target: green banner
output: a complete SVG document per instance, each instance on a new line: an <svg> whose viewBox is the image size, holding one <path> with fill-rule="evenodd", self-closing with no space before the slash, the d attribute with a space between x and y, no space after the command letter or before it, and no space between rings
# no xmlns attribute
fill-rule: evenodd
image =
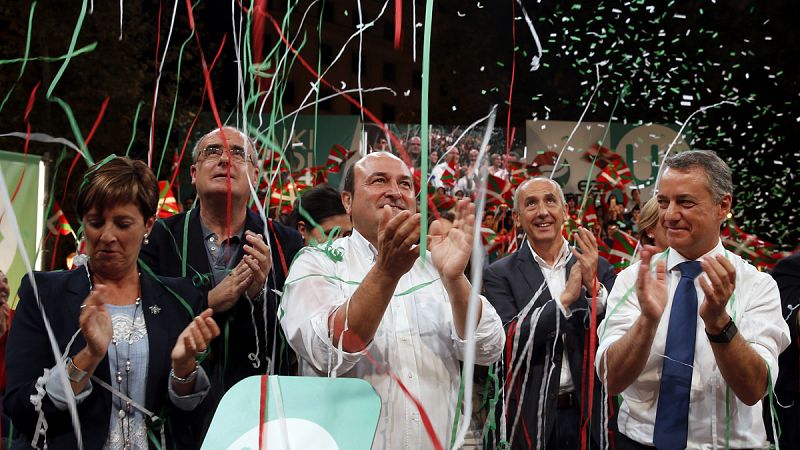
<svg viewBox="0 0 800 450"><path fill-rule="evenodd" d="M21 235L24 245L24 249L34 269L40 269L41 265L37 260L37 245L42 232L44 220L44 167L39 156L0 151L0 166L19 229L17 230L8 216L8 204L0 200L0 268L8 277L10 288L10 305L13 309L16 304L16 294L21 279L27 271L18 246L17 232Z"/></svg>

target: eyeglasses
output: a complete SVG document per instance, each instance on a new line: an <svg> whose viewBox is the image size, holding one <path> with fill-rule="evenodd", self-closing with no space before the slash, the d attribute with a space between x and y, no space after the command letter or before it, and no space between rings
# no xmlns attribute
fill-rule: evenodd
<svg viewBox="0 0 800 450"><path fill-rule="evenodd" d="M212 144L203 149L201 153L204 160L213 161L219 160L226 151L223 146ZM233 163L243 163L246 158L246 153L244 148L237 146L229 146L230 151L229 158Z"/></svg>

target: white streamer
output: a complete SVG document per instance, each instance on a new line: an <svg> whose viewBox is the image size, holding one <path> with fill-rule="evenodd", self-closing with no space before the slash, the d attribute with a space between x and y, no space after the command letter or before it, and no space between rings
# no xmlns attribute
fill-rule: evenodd
<svg viewBox="0 0 800 450"><path fill-rule="evenodd" d="M693 112L682 125L672 142L668 146L659 166L659 170L655 184L657 193L664 166L664 162L668 157L673 147L682 134L686 126L692 119L695 115L706 110L720 106L724 104L736 105L736 103L728 100L724 100L714 104L705 106L704 106Z"/></svg>
<svg viewBox="0 0 800 450"><path fill-rule="evenodd" d="M595 88L586 104L586 105L579 119L576 123L575 126L565 142L554 165L550 178L552 181L561 160L564 152L581 123L591 104L593 99L599 88L601 83L599 72L599 66L607 64L607 60L602 62L595 64L597 82Z"/></svg>
<svg viewBox="0 0 800 450"><path fill-rule="evenodd" d="M37 284L23 240L7 189L5 179L1 170L0 172L0 199L5 210L3 218L9 221L17 239L18 250L26 269L29 279L47 334L55 361L55 374L65 392L71 392L72 388L66 374L66 368L57 342L40 300ZM70 413L73 428L79 449L83 449L79 415L78 415L75 396L66 396L67 407ZM44 421L44 414L39 408L39 422ZM48 368L44 368L45 383L48 376Z"/></svg>
<svg viewBox="0 0 800 450"><path fill-rule="evenodd" d="M463 398L463 419L453 445L454 450L462 447L472 417L472 402L473 380L476 347L475 338L475 332L478 320L478 307L481 303L479 295L482 283L484 250L482 244L481 227L486 201L486 187L488 179L488 166L485 156L494 126L497 108L495 104L490 111L477 163L480 168L479 187L474 221L473 232L471 276L471 287L468 305L463 365L462 382L464 387Z"/></svg>
<svg viewBox="0 0 800 450"><path fill-rule="evenodd" d="M535 71L539 69L540 65L541 56L543 55L543 52L539 37L527 12L521 0L516 0L521 9L522 9L523 15L536 44L538 52L538 55L533 55L531 62L531 67L530 71Z"/></svg>

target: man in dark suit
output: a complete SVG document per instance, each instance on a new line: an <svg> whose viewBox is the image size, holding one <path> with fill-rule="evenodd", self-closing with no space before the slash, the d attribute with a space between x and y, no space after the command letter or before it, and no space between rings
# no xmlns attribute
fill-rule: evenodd
<svg viewBox="0 0 800 450"><path fill-rule="evenodd" d="M800 351L798 347L798 304L800 304L800 254L796 254L783 259L777 264L772 272L772 276L777 283L780 293L783 313L790 330L790 346L779 356L779 374L774 390L778 400L775 405L781 430L780 443L780 448L793 448L800 440ZM770 416L771 410L769 406L764 404L764 412L765 424L771 424Z"/></svg>
<svg viewBox="0 0 800 450"><path fill-rule="evenodd" d="M594 379L594 389L590 391L587 386L595 376L587 354L593 310L602 315L608 290L612 287L615 277L613 269L605 259L598 256L596 239L589 230L580 227L573 236L579 248L572 247L562 234L563 225L569 216L561 187L551 179L535 178L523 182L515 191L513 217L518 228L523 229L527 238L518 251L490 265L484 272L484 293L499 314L507 330L506 358L503 370L503 405L499 404L498 441L508 441L514 449L536 448L569 450L581 448L581 426L591 416L592 440L599 446L602 433L600 411L605 398L601 398L599 380ZM593 393L592 410L587 411L589 392ZM593 307L595 292L597 304Z"/></svg>
<svg viewBox="0 0 800 450"><path fill-rule="evenodd" d="M262 374L289 374L289 353L276 318L279 299L274 290L281 291L291 262L304 243L299 233L270 219L265 226L261 218L247 207L251 186L257 186L258 162L253 141L237 128L226 127L209 132L197 142L193 151L192 180L198 195L198 206L191 210L157 222L139 257L155 274L190 278L198 288L207 294L209 306L214 309L214 317L222 331L222 338L213 342L209 359L212 386L211 401L216 405L224 392L245 377Z"/></svg>

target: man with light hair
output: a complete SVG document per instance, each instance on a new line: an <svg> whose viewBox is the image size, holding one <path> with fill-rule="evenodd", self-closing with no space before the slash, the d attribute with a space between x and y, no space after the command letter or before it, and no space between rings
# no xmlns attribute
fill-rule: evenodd
<svg viewBox="0 0 800 450"><path fill-rule="evenodd" d="M240 130L230 126L211 131L198 140L193 150L191 171L192 181L197 191L197 206L189 211L157 221L139 257L156 275L192 278L195 286L208 295L208 303L215 313L214 317L226 338L215 340L208 359L212 384L211 401L216 405L224 392L234 384L247 376L263 374L289 374L289 353L281 350L276 314L279 299L273 290L282 290L289 264L304 243L299 233L270 219L265 224L257 214L248 208L252 187L257 186L259 166L256 148L252 140Z"/></svg>
<svg viewBox="0 0 800 450"><path fill-rule="evenodd" d="M490 265L484 272L484 293L499 314L508 332L505 364L501 372L505 377L502 414L498 418L498 435L493 441L507 441L512 449L534 448L568 450L581 448L581 426L591 418L591 440L598 449L601 443L600 408L606 400L600 396L599 380L594 379L594 370L583 361L593 312L602 317L608 290L614 285L615 274L609 262L598 255L597 242L590 230L580 227L572 237L578 246L571 246L561 233L568 214L563 192L559 183L547 178L534 178L522 182L515 192L512 216L517 227L525 232L525 241L516 252ZM588 407L591 390L587 389L592 378L595 382L592 408Z"/></svg>
<svg viewBox="0 0 800 450"><path fill-rule="evenodd" d="M725 250L720 239L720 227L731 211L733 187L729 167L712 151L686 151L666 159L656 197L662 212L659 217L670 246L662 253L655 253L653 246L643 246L641 261L620 272L608 301L608 313L598 329L599 343L595 365L611 395L624 394L618 420L617 449L750 448L768 448L762 413L761 400L778 378L778 356L789 344L789 330L781 315L781 302L775 281L736 255Z"/></svg>

